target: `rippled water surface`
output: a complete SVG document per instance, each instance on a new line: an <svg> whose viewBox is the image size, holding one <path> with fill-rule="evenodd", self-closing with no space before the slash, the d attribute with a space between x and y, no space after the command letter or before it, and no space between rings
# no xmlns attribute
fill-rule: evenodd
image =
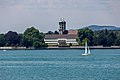
<svg viewBox="0 0 120 80"><path fill-rule="evenodd" d="M91 55L87 56L81 56L81 54L85 51L81 50L10 50L4 51L0 50L0 80L120 80L120 49L107 49L99 50L101 49L96 49L91 51Z"/></svg>

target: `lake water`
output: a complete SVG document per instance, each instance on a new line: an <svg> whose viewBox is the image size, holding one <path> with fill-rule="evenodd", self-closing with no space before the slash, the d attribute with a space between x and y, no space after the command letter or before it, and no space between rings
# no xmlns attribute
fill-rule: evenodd
<svg viewBox="0 0 120 80"><path fill-rule="evenodd" d="M4 51L0 50L0 80L120 80L120 49L94 49L96 50L91 50L91 55L87 56L81 56L81 54L85 51L83 50L10 50Z"/></svg>

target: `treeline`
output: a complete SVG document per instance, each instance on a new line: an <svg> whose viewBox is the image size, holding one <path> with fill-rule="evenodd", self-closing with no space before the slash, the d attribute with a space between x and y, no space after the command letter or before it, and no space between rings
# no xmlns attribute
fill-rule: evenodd
<svg viewBox="0 0 120 80"><path fill-rule="evenodd" d="M26 48L31 47L33 47L37 49L38 48L43 48L47 47L47 44L45 44L44 39L44 34L39 32L39 30L33 27L29 28L27 28L23 34L18 34L17 32L9 31L8 33L4 34L0 34L0 47L4 47L6 46L9 47L7 46L19 47L17 46L22 47L28 47Z"/></svg>
<svg viewBox="0 0 120 80"><path fill-rule="evenodd" d="M41 31L40 33L39 30L33 27L29 28L28 28L23 32L25 33L18 34L17 32L9 31L5 34L0 34L0 47L10 47L8 46L15 47L28 47L26 48L32 47L36 49L42 48L46 48L48 45L44 43L45 33L44 35ZM120 46L120 31L116 31L118 30L114 31L105 29L106 30L94 31L94 32L91 30L87 28L83 28L85 29L79 29L78 32L78 38L76 39L79 44L79 45L83 46L87 40L89 46L99 46L97 45L104 46ZM53 33L51 31L47 31L49 32L45 34L60 34L56 31ZM65 33L66 34L68 31L65 32Z"/></svg>
<svg viewBox="0 0 120 80"><path fill-rule="evenodd" d="M91 30L87 28L83 28L85 29L79 29L78 32L78 37L77 41L79 42L79 45L85 45L83 44L87 41L90 46L96 46L100 45L101 46L106 46L104 47L109 46L120 46L120 31L116 31L118 30L114 31L105 29L106 30L94 31L94 32Z"/></svg>
<svg viewBox="0 0 120 80"><path fill-rule="evenodd" d="M45 34L53 35L51 34L59 34L59 32L57 31L52 32L54 31L49 31ZM68 34L68 30L64 30L66 31L63 31L63 34Z"/></svg>

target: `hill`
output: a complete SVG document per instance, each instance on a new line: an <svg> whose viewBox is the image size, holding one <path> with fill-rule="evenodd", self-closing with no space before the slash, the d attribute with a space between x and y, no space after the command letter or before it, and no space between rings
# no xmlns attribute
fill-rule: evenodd
<svg viewBox="0 0 120 80"><path fill-rule="evenodd" d="M112 26L102 26L96 25L92 25L90 26L85 27L83 28L88 28L94 31L103 30L105 29L110 30L120 30L120 27Z"/></svg>

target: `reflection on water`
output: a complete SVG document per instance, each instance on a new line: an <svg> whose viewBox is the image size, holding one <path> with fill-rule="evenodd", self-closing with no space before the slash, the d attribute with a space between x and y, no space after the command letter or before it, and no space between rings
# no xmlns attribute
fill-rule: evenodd
<svg viewBox="0 0 120 80"><path fill-rule="evenodd" d="M16 50L4 51L0 51L0 80L119 80L120 78L119 76L120 72L120 56L119 49L113 50L105 49L107 50L92 50L90 56L81 56L81 54L85 51L81 50Z"/></svg>

